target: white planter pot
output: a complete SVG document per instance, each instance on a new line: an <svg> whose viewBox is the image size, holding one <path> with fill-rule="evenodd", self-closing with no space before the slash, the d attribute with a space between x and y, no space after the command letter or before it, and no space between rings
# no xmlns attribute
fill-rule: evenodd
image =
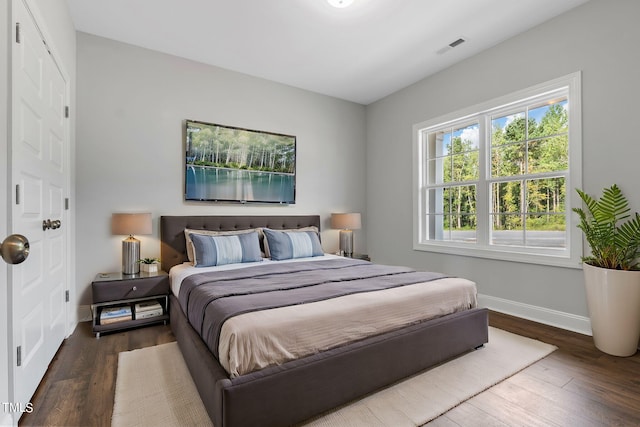
<svg viewBox="0 0 640 427"><path fill-rule="evenodd" d="M606 269L583 264L588 307L595 346L600 350L611 355L626 357L634 355L637 350L640 337L640 271L627 271Z"/></svg>
<svg viewBox="0 0 640 427"><path fill-rule="evenodd" d="M154 273L158 271L158 264L147 264L141 263L140 266L142 272Z"/></svg>

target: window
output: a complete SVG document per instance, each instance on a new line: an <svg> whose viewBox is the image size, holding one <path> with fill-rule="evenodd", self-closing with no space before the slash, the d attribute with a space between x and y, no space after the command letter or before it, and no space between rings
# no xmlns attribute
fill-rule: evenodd
<svg viewBox="0 0 640 427"><path fill-rule="evenodd" d="M572 220L572 206L580 204L574 189L581 184L580 74L576 73L484 104L414 126L415 167L414 220L414 249L554 265L578 267L581 254L581 240L579 232Z"/></svg>

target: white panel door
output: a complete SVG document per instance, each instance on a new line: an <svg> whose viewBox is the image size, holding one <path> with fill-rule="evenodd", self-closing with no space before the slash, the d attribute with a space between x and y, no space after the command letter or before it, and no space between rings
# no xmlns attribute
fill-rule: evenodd
<svg viewBox="0 0 640 427"><path fill-rule="evenodd" d="M65 117L66 83L41 36L33 19L22 0L15 0L13 10L14 24L18 29L12 44L12 121L11 170L13 198L12 219L12 233L24 234L30 240L30 255L22 264L11 266L11 289L13 309L14 379L14 401L28 403L65 336L66 315L65 294L67 287L67 255L68 235L66 228L68 213L64 206L68 191L68 131ZM42 229L44 220L53 220L53 228Z"/></svg>

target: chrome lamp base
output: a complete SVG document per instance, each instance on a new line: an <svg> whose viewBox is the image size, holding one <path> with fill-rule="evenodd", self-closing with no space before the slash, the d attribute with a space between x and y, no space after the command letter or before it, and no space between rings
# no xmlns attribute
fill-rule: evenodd
<svg viewBox="0 0 640 427"><path fill-rule="evenodd" d="M132 236L130 236L122 241L122 272L127 275L138 274L140 271L140 266L138 262L140 258L140 241Z"/></svg>
<svg viewBox="0 0 640 427"><path fill-rule="evenodd" d="M352 257L353 253L353 230L340 230L339 235L339 248L341 252L347 257Z"/></svg>

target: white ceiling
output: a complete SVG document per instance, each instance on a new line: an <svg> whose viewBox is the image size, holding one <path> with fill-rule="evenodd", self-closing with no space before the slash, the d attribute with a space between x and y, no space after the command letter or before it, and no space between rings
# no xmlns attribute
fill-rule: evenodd
<svg viewBox="0 0 640 427"><path fill-rule="evenodd" d="M588 0L355 0L352 6L342 9L333 8L324 0L67 0L76 30L155 50L363 104L371 103L583 3ZM437 53L459 37L467 41L443 53Z"/></svg>

